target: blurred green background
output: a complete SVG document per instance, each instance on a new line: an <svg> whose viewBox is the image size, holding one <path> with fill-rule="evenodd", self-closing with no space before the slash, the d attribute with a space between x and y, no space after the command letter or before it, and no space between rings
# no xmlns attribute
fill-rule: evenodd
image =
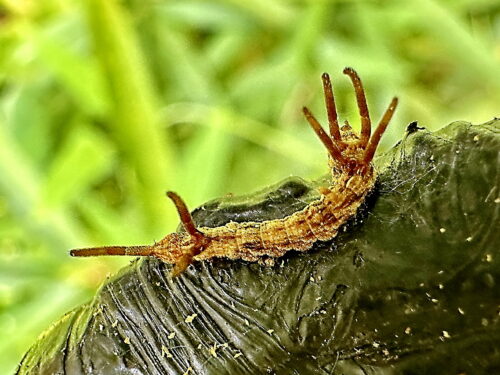
<svg viewBox="0 0 500 375"><path fill-rule="evenodd" d="M178 221L173 205L163 196L166 190L178 191L191 208L227 193L248 193L293 174L312 179L326 172L326 153L301 115L301 107L307 104L324 123L325 117L320 76L325 70L331 74L341 115L358 127L358 116L350 80L340 73L345 65L356 68L363 79L374 123L378 120L394 94L400 97L400 106L382 145L386 148L398 140L409 122L417 119L420 125L434 130L456 119L482 123L500 114L500 2L488 0L314 1L269 0L168 1L62 0L1 0L0 5L0 374L11 373L19 359L38 335L63 313L90 299L106 276L129 262L130 258L71 259L68 255L69 248L95 245L152 243L175 229Z"/></svg>

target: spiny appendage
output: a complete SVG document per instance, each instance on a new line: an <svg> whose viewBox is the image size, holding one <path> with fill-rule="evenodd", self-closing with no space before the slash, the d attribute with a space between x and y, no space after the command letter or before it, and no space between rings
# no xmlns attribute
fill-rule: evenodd
<svg viewBox="0 0 500 375"><path fill-rule="evenodd" d="M330 135L327 134L318 121L312 114L307 107L302 108L307 120L327 150L331 159L333 168L348 174L363 173L367 170L374 156L377 146L391 119L398 103L398 99L394 97L379 123L373 135L371 133L371 122L364 91L361 80L355 70L351 68L345 68L343 73L350 77L354 87L361 120L361 132L359 136L355 135L347 122L340 130L339 126L337 112L330 77L326 72L322 76L326 107L329 125Z"/></svg>
<svg viewBox="0 0 500 375"><path fill-rule="evenodd" d="M210 242L209 238L197 229L190 213L184 201L174 192L167 192L167 196L172 200L176 207L182 224L186 233L173 233L168 235L159 242L152 245L126 246L108 246L88 248L74 249L70 251L70 255L78 257L110 255L147 256L155 256L166 262L175 264L172 275L176 276L183 272L192 262L194 256L200 253L204 248Z"/></svg>
<svg viewBox="0 0 500 375"><path fill-rule="evenodd" d="M398 102L394 97L375 130L371 135L371 122L362 83L357 73L351 68L345 68L343 72L351 78L355 91L361 119L361 132L358 137L347 123L340 129L331 82L327 72L322 75L326 107L329 125L329 135L306 107L302 108L307 120L328 151L330 162L336 185L321 191L322 199L287 218L260 223L230 223L222 227L214 228L202 228L203 232L197 229L184 201L176 193L168 192L167 196L174 202L186 233L171 233L154 245L144 246L109 246L71 250L71 256L125 255L138 256L154 256L166 262L175 264L173 271L174 276L183 272L193 260L209 259L215 256L223 256L234 259L256 260L262 255L279 256L290 250L307 250L316 239L327 240L334 237L339 226L355 213L367 192L374 185L374 175L371 163L380 140L392 117Z"/></svg>

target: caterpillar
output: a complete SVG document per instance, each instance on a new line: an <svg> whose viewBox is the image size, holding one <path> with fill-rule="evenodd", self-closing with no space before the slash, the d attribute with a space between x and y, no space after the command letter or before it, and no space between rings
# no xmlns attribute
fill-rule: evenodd
<svg viewBox="0 0 500 375"><path fill-rule="evenodd" d="M329 136L307 107L303 107L303 112L308 122L328 152L328 162L332 177L331 186L319 188L320 197L300 211L281 219L258 222L230 222L223 226L213 228L205 227L197 228L184 201L175 192L167 192L167 196L172 200L178 212L184 231L168 234L161 240L152 245L124 246L109 246L74 249L70 251L70 255L80 257L106 255L153 256L173 265L172 276L178 276L193 262L206 260L217 257L255 261L268 257L275 258L280 257L290 250L305 251L310 250L315 242L331 240L336 236L340 227L355 214L367 195L375 187L376 173L372 161L378 145L397 107L398 99L394 97L381 119L375 131L371 133L371 122L363 85L355 69L347 67L343 71L351 80L354 88L361 121L361 129L359 135L355 133L347 121L340 127L330 78L327 73L322 74L322 79L329 129Z"/></svg>

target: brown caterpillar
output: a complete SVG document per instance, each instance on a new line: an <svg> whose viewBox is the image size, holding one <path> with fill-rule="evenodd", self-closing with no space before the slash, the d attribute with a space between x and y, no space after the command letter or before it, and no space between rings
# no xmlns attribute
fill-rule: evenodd
<svg viewBox="0 0 500 375"><path fill-rule="evenodd" d="M328 187L320 188L320 198L307 206L302 210L282 219L259 222L231 223L215 228L204 227L196 228L190 213L182 199L174 192L166 193L177 208L185 232L169 234L153 245L129 246L109 246L71 250L71 256L125 255L134 256L154 256L168 263L174 264L173 275L181 274L192 262L218 257L256 261L263 257L280 257L290 250L303 251L309 250L317 240L326 241L335 237L340 226L353 216L375 184L376 174L371 162L382 135L392 117L398 102L397 97L393 98L375 131L371 135L371 123L364 90L358 74L351 68L345 68L343 73L349 76L353 84L361 119L361 134L357 136L347 122L340 128L329 74L324 73L322 77L330 136L325 131L308 109L304 106L303 111L307 120L329 153L329 164L332 174L332 184Z"/></svg>

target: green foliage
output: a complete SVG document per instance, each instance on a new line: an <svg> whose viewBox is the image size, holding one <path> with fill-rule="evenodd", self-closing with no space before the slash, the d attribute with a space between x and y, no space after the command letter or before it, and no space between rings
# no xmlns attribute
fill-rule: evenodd
<svg viewBox="0 0 500 375"><path fill-rule="evenodd" d="M498 63L498 37L499 9L488 1L311 1L262 0L248 2L232 0L167 2L134 0L18 1L3 0L1 7L0 40L0 296L0 373L9 373L38 334L65 311L90 298L105 275L126 263L127 259L70 259L67 252L72 247L106 244L151 243L174 229L177 221L173 207L164 197L164 190L177 190L192 207L223 194L249 192L292 174L310 178L325 173L325 153L299 113L302 105L308 105L324 121L320 75L324 71L331 72L341 114L357 126L357 111L349 80L340 73L344 66L353 66L363 78L375 123L395 93L402 102L384 142L386 148L400 138L406 124L415 119L428 128L458 119L482 123L497 114L500 97L500 70Z"/></svg>

